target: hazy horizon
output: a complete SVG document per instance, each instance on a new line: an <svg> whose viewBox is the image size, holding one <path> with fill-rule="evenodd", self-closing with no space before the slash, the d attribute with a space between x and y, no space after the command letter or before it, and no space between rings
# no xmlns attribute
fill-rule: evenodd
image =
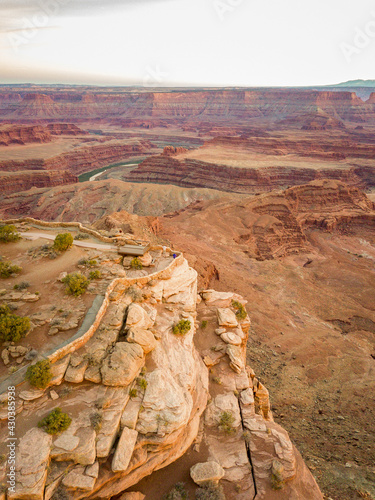
<svg viewBox="0 0 375 500"><path fill-rule="evenodd" d="M309 87L333 85L352 80L375 78L371 69L375 53L375 8L370 0L333 0L328 4L322 0L306 5L297 0L289 0L282 4L276 0L269 0L261 4L247 0L109 0L104 4L99 0L2 0L0 7L0 49L1 65L0 82L7 84L31 83L112 86L175 87Z"/></svg>

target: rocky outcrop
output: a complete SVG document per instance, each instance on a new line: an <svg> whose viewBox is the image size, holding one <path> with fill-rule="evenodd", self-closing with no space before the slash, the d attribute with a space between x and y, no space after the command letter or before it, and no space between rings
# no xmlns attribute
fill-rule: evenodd
<svg viewBox="0 0 375 500"><path fill-rule="evenodd" d="M46 128L50 133L52 135L58 135L56 136L62 135L77 136L86 133L81 129L74 124L66 123L51 123L46 126Z"/></svg>
<svg viewBox="0 0 375 500"><path fill-rule="evenodd" d="M41 126L13 126L1 129L0 130L0 146L5 146L17 144L20 145L24 145L30 143L45 143L51 141L51 135L48 129Z"/></svg>
<svg viewBox="0 0 375 500"><path fill-rule="evenodd" d="M49 439L48 458L52 463L48 477L43 476L41 499L50 498L54 491L65 490L70 498L108 498L123 491L153 471L175 460L185 452L198 433L200 417L206 405L207 397L208 372L194 346L195 321L197 294L197 274L180 255L170 268L161 271L150 283L145 278L139 282L147 301L133 302L128 287L120 283L111 295L111 304L97 331L87 344L69 357L60 361L56 376L64 376L66 382L75 383L76 390L58 402L72 417L72 422L68 429L53 439L43 431L37 430ZM174 335L172 329L181 317L191 322L190 331L181 338ZM24 393L27 402L31 400L40 416L45 416L45 395L35 399ZM63 463L67 463L66 474L59 472ZM94 376L93 369L97 370L99 377ZM44 483L48 486L43 497ZM21 462L20 471L25 466Z"/></svg>
<svg viewBox="0 0 375 500"><path fill-rule="evenodd" d="M33 187L37 188L50 187L74 183L78 181L78 178L73 174L65 170L55 170L45 171L39 170L35 171L29 170L30 171L25 171L5 173L0 171L0 194L6 194L23 191L26 191Z"/></svg>
<svg viewBox="0 0 375 500"><path fill-rule="evenodd" d="M197 203L177 213L161 219L161 234L175 234L174 227L183 227L185 236L203 231L209 220L216 228L215 244L227 248L234 240L242 251L251 257L260 260L269 260L309 250L306 229L313 227L318 227L329 231L337 229L348 230L352 227L372 227L375 215L373 204L369 198L357 188L334 180L323 179L282 191L267 193L238 202L223 202ZM220 225L215 225L219 219Z"/></svg>

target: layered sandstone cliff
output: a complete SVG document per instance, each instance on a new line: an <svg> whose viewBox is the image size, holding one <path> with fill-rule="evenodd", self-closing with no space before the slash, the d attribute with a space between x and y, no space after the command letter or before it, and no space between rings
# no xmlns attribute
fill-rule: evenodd
<svg viewBox="0 0 375 500"><path fill-rule="evenodd" d="M22 145L30 143L43 143L51 141L51 136L48 130L41 126L26 126L22 127L18 126L8 126L0 130L0 146L5 146L17 144Z"/></svg>
<svg viewBox="0 0 375 500"><path fill-rule="evenodd" d="M171 92L167 91L160 92L150 91L135 92L119 91L108 91L108 89L94 89L90 91L78 88L63 91L43 88L43 93L36 91L27 93L17 90L16 97L9 98L17 103L10 105L2 103L1 108L2 114L6 119L21 120L67 120L81 121L87 119L118 118L132 118L141 119L145 118L175 120L229 120L244 121L261 118L283 119L289 116L307 113L314 109L320 108L334 118L357 122L374 122L374 110L372 98L364 102L352 92L344 92L292 89L214 90L204 90ZM8 97L12 92L8 89L4 89ZM19 103L19 94L22 99Z"/></svg>
<svg viewBox="0 0 375 500"><path fill-rule="evenodd" d="M171 184L183 187L202 187L237 193L249 194L270 191L291 186L304 184L317 179L328 178L336 179L357 187L365 188L374 186L375 174L375 167L362 168L353 166L345 168L317 168L295 167L276 166L272 167L244 168L231 167L231 166L192 159L180 159L164 155L149 157L131 172L122 177L129 182L141 182Z"/></svg>
<svg viewBox="0 0 375 500"><path fill-rule="evenodd" d="M138 277L115 279L106 299L107 309L95 320L92 338L79 340L74 351L67 344L50 356L54 377L47 391L32 389L24 383L16 388L17 420L22 422L22 435L19 430L16 458L16 492L8 492L6 498L14 500L26 499L49 500L54 495L67 496L72 499L107 499L136 484L143 478L175 461L193 444L206 447L206 459L217 463L223 470L223 481L228 499L274 498L274 477L276 473L279 488L277 499L306 499L307 491L311 500L321 500L322 496L314 479L291 442L286 431L273 421L268 392L246 364L246 345L250 322L246 312L240 316L236 312L246 304L239 295L206 290L197 296L197 274L180 253L165 269L149 274L142 272ZM67 430L56 436L50 436L34 424L54 407L59 394L62 399L57 403L72 416L72 422ZM226 434L221 427L222 413L228 413L232 416L230 433ZM182 320L188 322L189 330L183 335L176 335L172 328ZM152 250L156 266L159 259L165 259L160 247ZM220 391L208 376L208 367L212 374L221 378ZM211 324L206 331L198 328L203 319ZM67 384L74 384L74 391L66 390ZM6 431L5 423L1 427L2 434ZM2 397L3 404L7 398L6 392ZM0 415L6 419L6 411Z"/></svg>
<svg viewBox="0 0 375 500"><path fill-rule="evenodd" d="M11 193L26 191L33 187L38 188L59 186L78 182L78 177L66 170L31 170L27 171L17 171L4 173L0 172L0 194L4 195Z"/></svg>

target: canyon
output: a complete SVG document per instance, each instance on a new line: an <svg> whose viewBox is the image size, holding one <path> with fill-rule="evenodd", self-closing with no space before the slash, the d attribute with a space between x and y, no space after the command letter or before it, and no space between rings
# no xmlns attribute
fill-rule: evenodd
<svg viewBox="0 0 375 500"><path fill-rule="evenodd" d="M148 500L155 500L172 489L177 481L185 482L191 495L195 490L189 472L191 466L214 459L224 470L223 484L227 500L256 497L355 500L375 498L374 443L375 402L374 397L375 317L373 312L375 243L375 92L357 93L347 89L170 89L28 86L0 88L0 219L32 218L59 223L81 222L105 237L115 238L121 231L130 240L147 240L156 248L170 247L179 257L176 276L140 287L145 294L141 305L153 321L153 309L157 310L156 322L145 329L152 332L159 346L144 355L148 369L144 377L152 387L163 359L177 384L192 404L183 416L168 408L168 420L179 427L162 436L162 418L155 436L145 434L155 403L149 391L137 427L125 432L122 422L110 454L99 458L98 464L79 464L79 454L72 453L67 480L63 479L58 447L47 457L54 469L48 472L47 488L65 488L73 498L132 498L128 493L143 492ZM110 366L127 353L129 339L121 334L105 349L107 362L100 358L101 381L92 366L87 368L83 357L106 340L99 335L68 362L66 379L59 391L86 368L89 375L77 384L77 396L67 396L73 409L87 390L85 411L93 409L96 389L111 395L114 407L107 412L118 416L127 397L127 390L106 388L107 381L116 376ZM218 334L223 308L233 310L232 299L245 305L248 315L242 333L228 326ZM226 437L217 431L217 414L224 403L235 410L237 433ZM273 462L283 455L283 473L296 472L279 492L271 488ZM185 340L174 338L168 329L177 321L177 312L182 319L192 314L193 331ZM116 463L122 460L121 439L132 445L138 431L128 473L118 472ZM192 383L185 372L176 373L174 362L181 353L178 341L183 340L185 359L198 377ZM44 406L53 407L47 392L33 402L22 403L28 413L42 415ZM124 320L133 299L121 288L110 307L118 306ZM85 416L77 416L69 441L93 430ZM108 259L103 259L104 276L124 279L118 262L108 271ZM242 387L234 368L237 362L246 367L247 385ZM160 295L157 290L176 280L175 295ZM188 432L187 447L179 447L174 439ZM25 428L24 449L36 432ZM75 485L91 483L93 490L83 492ZM143 404L137 399L127 403L129 411ZM284 442L286 453L273 454ZM135 271L124 265L127 278ZM45 257L44 266L54 265ZM95 180L81 182L95 174Z"/></svg>

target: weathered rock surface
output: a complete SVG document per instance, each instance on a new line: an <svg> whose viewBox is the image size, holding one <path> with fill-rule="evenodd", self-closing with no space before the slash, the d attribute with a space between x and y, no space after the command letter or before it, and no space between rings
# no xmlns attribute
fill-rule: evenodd
<svg viewBox="0 0 375 500"><path fill-rule="evenodd" d="M127 341L131 343L135 343L141 346L146 355L153 350L156 346L157 342L152 332L148 330L141 328L134 327L129 330L127 337Z"/></svg>
<svg viewBox="0 0 375 500"><path fill-rule="evenodd" d="M23 499L32 500L43 500L44 494L44 488L46 480L52 437L41 430L36 428L32 428L20 439L16 454L16 480L15 493L8 493L8 498L14 500L19 500Z"/></svg>
<svg viewBox="0 0 375 500"><path fill-rule="evenodd" d="M102 382L104 385L115 386L126 386L131 383L139 372L144 363L144 351L140 345L134 343L122 342L118 342L112 351L104 360L101 369Z"/></svg>
<svg viewBox="0 0 375 500"><path fill-rule="evenodd" d="M113 458L112 465L112 470L115 472L121 472L126 471L130 462L138 435L137 431L125 427L122 432Z"/></svg>

